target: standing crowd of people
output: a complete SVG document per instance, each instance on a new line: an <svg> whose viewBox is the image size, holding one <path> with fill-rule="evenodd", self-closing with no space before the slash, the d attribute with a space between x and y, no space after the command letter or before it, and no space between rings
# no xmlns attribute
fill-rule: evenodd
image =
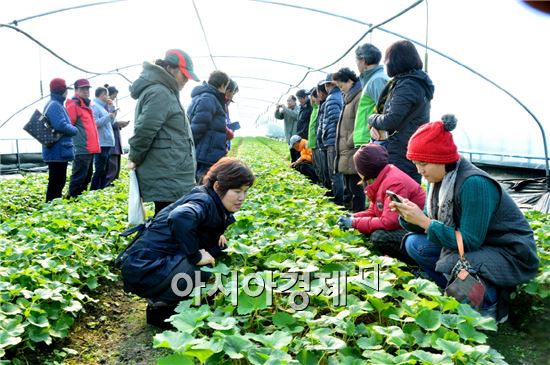
<svg viewBox="0 0 550 365"><path fill-rule="evenodd" d="M67 99L69 87L64 79L56 78L50 81L50 99L46 105L44 113L54 130L61 134L61 138L51 146L43 146L42 153L44 162L48 164L49 176L46 197L46 202L61 197L65 186L68 163L72 160L72 173L70 179L67 198L74 198L78 196L90 186L90 190L100 190L110 185L119 177L120 169L120 157L122 153L120 129L128 125L130 121L118 121L116 117L119 109L116 105L118 90L113 86L106 85L95 90L95 98L91 101L90 96L91 85L87 79L79 79L73 84L75 92L73 98Z"/></svg>
<svg viewBox="0 0 550 365"><path fill-rule="evenodd" d="M275 117L284 121L285 138L290 150L291 166L325 188L334 203L346 206L351 213L339 216L338 225L343 229L355 229L369 236L373 249L417 267L419 272L445 289L458 257L458 232L462 237L471 272L481 278L487 289L480 311L500 321L506 320L509 295L516 286L535 277L539 263L532 231L518 207L494 179L459 155L451 133L457 122L453 115L443 116L441 121L430 122L430 104L434 94L434 87L413 44L408 41L397 41L386 50L382 66L382 52L372 44L362 44L355 51L358 74L347 67L330 74L309 91L303 89L288 97L286 105L276 105ZM177 282L177 290L184 292L209 276L199 267L214 264L226 247L225 229L234 221L233 214L240 209L255 178L251 170L239 160L226 157L239 123L230 119L229 106L238 90L238 84L224 72L216 70L191 92L192 100L187 112L182 105L179 94L189 80L199 81L190 56L182 50L171 49L153 63L145 62L139 78L130 86L131 97L136 100L134 131L129 143L128 169L135 169L143 201L155 203L155 214L150 223L138 227L139 233L121 256L121 271L126 290L148 299L147 322L161 326L181 298L175 295L174 278L185 273L195 280ZM68 87L62 79L53 79L50 85L51 99L45 112L53 127L64 136L53 147L44 147L44 159L50 167L47 200L61 197L68 161L73 161L68 197L75 197L84 192L91 181L91 190L104 188L117 178L120 170L120 130L128 123L117 121L116 88L106 85L95 90L95 100L90 100L90 83L85 78L74 82L75 95L66 101ZM422 177L428 184L427 193L420 184Z"/></svg>
<svg viewBox="0 0 550 365"><path fill-rule="evenodd" d="M295 94L301 104L296 105L294 95L288 98L286 107L277 104L275 118L284 120L285 138L291 149L291 167L308 177L310 181L324 187L334 203L345 206L350 212L339 217L338 224L342 229L355 229L368 236L373 248L379 253L397 258L414 267L416 273L432 280L444 290L453 278L453 270L459 259L459 235L471 266L470 273L480 277L486 289L479 311L501 322L507 320L509 296L516 286L535 277L539 264L532 230L518 207L494 179L459 155L451 133L457 122L453 115L444 115L441 121L430 122L430 108L434 93L434 86L413 43L406 40L399 40L390 45L385 52L383 66L381 50L368 42L355 50L357 73L346 67L329 74L309 91L302 89ZM422 178L427 182L427 193L421 185ZM307 105L304 99L307 95L311 101ZM307 128L303 124L309 115Z"/></svg>

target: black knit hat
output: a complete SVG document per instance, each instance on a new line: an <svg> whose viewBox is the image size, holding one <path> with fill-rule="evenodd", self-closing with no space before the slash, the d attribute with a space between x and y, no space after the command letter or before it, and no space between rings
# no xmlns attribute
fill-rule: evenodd
<svg viewBox="0 0 550 365"><path fill-rule="evenodd" d="M354 154L353 159L357 172L363 176L365 180L375 179L388 163L388 154L386 148L378 144L372 143L364 145Z"/></svg>

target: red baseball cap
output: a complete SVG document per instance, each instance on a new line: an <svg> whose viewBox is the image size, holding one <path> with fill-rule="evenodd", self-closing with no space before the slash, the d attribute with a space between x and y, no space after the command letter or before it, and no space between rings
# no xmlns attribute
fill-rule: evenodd
<svg viewBox="0 0 550 365"><path fill-rule="evenodd" d="M194 72L193 67L193 63L190 56L185 52L179 49L171 49L166 52L165 57L165 61L175 66L178 66L183 74L189 79L191 79L195 81L199 81L199 79Z"/></svg>
<svg viewBox="0 0 550 365"><path fill-rule="evenodd" d="M61 78L55 78L51 80L50 85L50 92L54 93L63 94L67 89L71 89L73 88L67 86L65 80Z"/></svg>
<svg viewBox="0 0 550 365"><path fill-rule="evenodd" d="M87 79L77 79L74 85L75 89L88 87L92 87Z"/></svg>

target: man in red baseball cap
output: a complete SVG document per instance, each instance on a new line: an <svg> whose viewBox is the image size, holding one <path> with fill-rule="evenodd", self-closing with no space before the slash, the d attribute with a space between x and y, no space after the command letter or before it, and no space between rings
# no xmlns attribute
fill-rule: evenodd
<svg viewBox="0 0 550 365"><path fill-rule="evenodd" d="M179 49L171 49L166 52L164 60L168 63L174 66L178 66L181 71L187 78L196 81L200 80L194 72L193 67L193 63L189 55L185 52Z"/></svg>
<svg viewBox="0 0 550 365"><path fill-rule="evenodd" d="M87 79L78 79L74 84L75 90L75 94L72 99L66 101L66 106L71 122L78 129L78 133L73 137L73 141L75 149L75 158L73 163L72 174L70 180L68 197L76 197L86 190L91 180L93 169L93 159L94 155L101 152L98 137L97 127L90 104L90 89L91 85Z"/></svg>
<svg viewBox="0 0 550 365"><path fill-rule="evenodd" d="M155 214L190 191L195 185L196 161L192 133L186 111L180 103L179 94L190 79L198 81L198 77L194 74L193 64L188 54L178 49L169 49L165 54L164 59L157 59L154 63L144 62L142 71L139 77L130 87L131 97L137 101L134 126L134 134L128 141L130 147L128 165L130 169L136 169L140 192L144 202L155 202Z"/></svg>

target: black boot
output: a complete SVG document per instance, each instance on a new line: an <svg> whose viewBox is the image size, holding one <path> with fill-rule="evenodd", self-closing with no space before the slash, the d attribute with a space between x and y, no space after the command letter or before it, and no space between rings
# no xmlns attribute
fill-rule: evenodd
<svg viewBox="0 0 550 365"><path fill-rule="evenodd" d="M164 329L169 330L174 328L169 322L165 322L166 319L175 314L176 305L172 305L161 302L155 302L148 300L146 311L146 320L148 324Z"/></svg>

